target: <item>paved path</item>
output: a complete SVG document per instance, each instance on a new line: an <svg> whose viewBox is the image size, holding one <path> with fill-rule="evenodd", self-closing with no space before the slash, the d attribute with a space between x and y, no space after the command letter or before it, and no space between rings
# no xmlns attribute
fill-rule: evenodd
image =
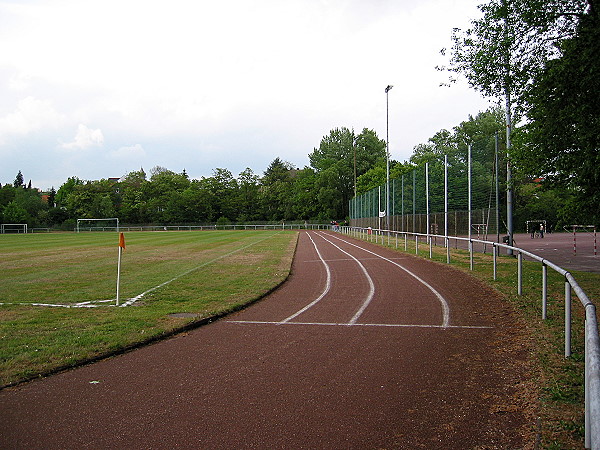
<svg viewBox="0 0 600 450"><path fill-rule="evenodd" d="M526 434L533 425L527 402L527 349L520 345L520 331L514 326L511 312L491 290L463 273L446 266L400 254L334 233L302 232L299 239L291 277L279 290L246 310L199 329L126 354L0 392L0 448L130 448L523 448L532 441Z"/></svg>
<svg viewBox="0 0 600 450"><path fill-rule="evenodd" d="M546 233L543 238L536 237L533 240L529 234L521 234L515 235L515 246L525 249L558 265L567 270L574 270L597 273L600 273L600 255L597 250L598 243L594 241L594 237L593 233L585 232L578 232L575 241L575 250L573 235L570 233Z"/></svg>

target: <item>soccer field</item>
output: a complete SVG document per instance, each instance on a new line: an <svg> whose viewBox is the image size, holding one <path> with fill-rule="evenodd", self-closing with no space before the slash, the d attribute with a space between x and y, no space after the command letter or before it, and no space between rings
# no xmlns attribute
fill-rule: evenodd
<svg viewBox="0 0 600 450"><path fill-rule="evenodd" d="M289 273L297 232L279 230L255 231L214 231L136 232L125 233L126 248L122 256L120 291L121 307L115 307L118 251L118 234L113 232L1 235L0 240L0 385L103 354L163 334L195 320L237 308L260 297L283 281Z"/></svg>
<svg viewBox="0 0 600 450"><path fill-rule="evenodd" d="M80 233L76 234L53 234L5 235L0 238L0 304L30 303L71 306L84 303L99 306L101 301L110 300L114 303L116 292L118 237L117 233ZM196 284L205 274L207 270L216 276L221 276L230 263L259 261L266 256L264 249L272 245L280 231L206 231L202 232L133 232L125 234L126 247L122 259L120 299L132 299L150 290L154 296L160 295L158 287L166 283L163 287L184 300L198 296L202 288Z"/></svg>

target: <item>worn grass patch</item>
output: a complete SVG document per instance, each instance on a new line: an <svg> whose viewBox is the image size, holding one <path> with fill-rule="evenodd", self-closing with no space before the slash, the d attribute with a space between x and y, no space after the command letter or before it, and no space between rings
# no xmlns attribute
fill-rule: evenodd
<svg viewBox="0 0 600 450"><path fill-rule="evenodd" d="M116 287L117 237L115 233L24 235L2 235L0 242L0 386L12 383L85 361L165 334L210 316L233 310L259 298L286 279L289 273L297 236L297 232L265 231L133 232L127 234L121 274L121 300L136 296L170 280L164 287L153 290L131 306L124 308L104 305L96 308L64 308L36 306L32 303L72 305L78 302L115 299ZM172 317L173 313L194 313L192 317Z"/></svg>

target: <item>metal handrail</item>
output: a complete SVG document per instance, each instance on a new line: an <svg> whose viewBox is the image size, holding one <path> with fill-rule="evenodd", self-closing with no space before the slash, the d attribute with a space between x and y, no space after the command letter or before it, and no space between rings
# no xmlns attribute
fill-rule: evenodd
<svg viewBox="0 0 600 450"><path fill-rule="evenodd" d="M404 235L406 251L409 236L415 236L415 250L418 254L418 237L425 237L429 247L430 259L432 255L432 238L442 238L447 249L447 262L450 263L450 239L468 242L468 248L470 255L470 266L473 271L473 255L474 251L473 242L492 246L493 250L494 280L496 277L496 259L499 247L517 253L518 261L518 294L522 295L522 259L524 255L541 263L543 268L542 293L542 317L546 319L547 279L546 272L548 267L565 277L565 357L571 357L571 291L574 291L585 310L585 447L595 450L600 450L600 340L595 306L574 278L571 273L550 261L523 249L505 244L466 237L449 236L348 226L341 227L342 232L356 231L382 237L387 236L389 241L390 235L396 235L396 246L398 235Z"/></svg>

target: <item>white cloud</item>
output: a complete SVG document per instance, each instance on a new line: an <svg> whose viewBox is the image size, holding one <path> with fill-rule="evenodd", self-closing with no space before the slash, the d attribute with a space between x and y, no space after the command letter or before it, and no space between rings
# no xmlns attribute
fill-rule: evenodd
<svg viewBox="0 0 600 450"><path fill-rule="evenodd" d="M423 142L441 128L451 128L483 108L477 94L457 85L450 90L437 87L444 77L433 68L441 62L438 49L449 46L452 27L464 27L478 10L475 0L424 0L417 2L390 0L231 0L223 3L212 0L61 0L0 1L0 122L0 152L14 155L0 166L0 181L37 164L40 174L70 162L70 172L83 178L105 177L115 159L138 168L142 158L148 167L158 165L199 175L210 175L215 166L237 171L249 166L258 174L277 156L301 166L308 162L307 155L332 128L344 126L360 131L364 127L374 129L381 138L386 134L385 85L395 85L389 96L390 150L395 160L408 158L414 145ZM52 154L48 164L24 160L26 154ZM103 158L88 158L85 149L105 147ZM64 179L51 182L60 186Z"/></svg>
<svg viewBox="0 0 600 450"><path fill-rule="evenodd" d="M24 135L48 127L56 127L62 122L63 118L53 107L50 101L42 100L29 96L19 101L15 110L4 117L0 119L0 144L10 135Z"/></svg>
<svg viewBox="0 0 600 450"><path fill-rule="evenodd" d="M122 147L116 150L110 151L110 156L116 159L138 161L146 156L146 152L140 143L135 145Z"/></svg>
<svg viewBox="0 0 600 450"><path fill-rule="evenodd" d="M78 129L73 141L66 143L61 143L60 148L68 150L84 150L89 148L102 146L104 142L104 137L100 129L91 129L84 125L79 123Z"/></svg>

